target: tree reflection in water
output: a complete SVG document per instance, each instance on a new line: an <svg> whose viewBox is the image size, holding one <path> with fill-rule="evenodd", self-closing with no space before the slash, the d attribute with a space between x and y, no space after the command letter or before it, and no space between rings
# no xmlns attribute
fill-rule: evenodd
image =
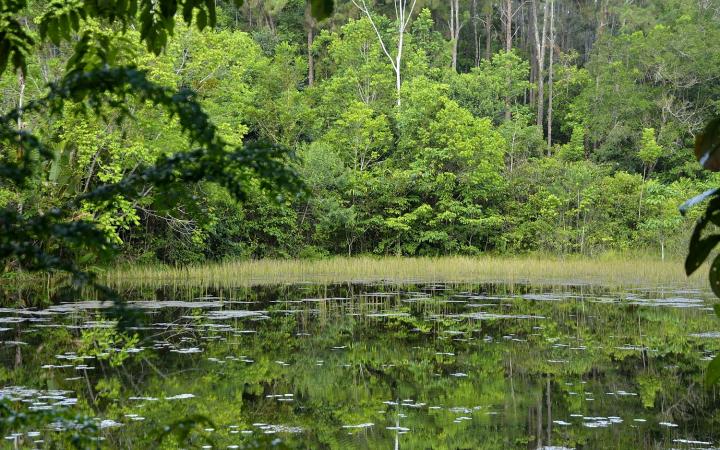
<svg viewBox="0 0 720 450"><path fill-rule="evenodd" d="M167 433L159 447L172 447L185 438L191 446L210 445L217 447L276 444L288 448L646 448L718 445L717 395L701 386L706 361L720 349L715 319L703 293L653 289L624 291L587 286L345 284L270 286L247 288L159 288L125 292L133 307L143 311L139 324L120 332L103 317L98 303L66 304L47 308L3 309L0 318L2 397L13 413L60 412L71 418L62 427L28 421L3 424L5 437L19 446L50 446L72 433L72 420L86 419L90 437L111 448L142 448L157 442L168 424L176 424L183 433Z"/></svg>

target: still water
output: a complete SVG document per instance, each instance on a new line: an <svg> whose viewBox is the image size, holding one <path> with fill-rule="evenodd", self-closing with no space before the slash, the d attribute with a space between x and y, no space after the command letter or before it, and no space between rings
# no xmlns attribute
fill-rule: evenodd
<svg viewBox="0 0 720 450"><path fill-rule="evenodd" d="M702 386L703 373L710 359L720 350L720 321L712 314L711 297L705 292L664 288L622 290L584 285L542 286L490 284L377 284L263 286L250 288L176 288L136 289L123 292L135 314L131 324L120 333L104 312L105 305L91 301L45 307L0 309L0 396L3 400L2 445L9 448L43 448L73 444L67 437L89 435L84 444L108 448L253 448L510 449L655 449L720 447L720 402L716 391Z"/></svg>

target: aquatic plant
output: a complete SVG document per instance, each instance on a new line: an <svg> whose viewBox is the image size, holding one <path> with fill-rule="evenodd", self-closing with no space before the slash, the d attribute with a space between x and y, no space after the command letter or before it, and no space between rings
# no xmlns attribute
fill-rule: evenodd
<svg viewBox="0 0 720 450"><path fill-rule="evenodd" d="M661 261L656 258L620 254L594 258L535 255L510 257L498 256L416 258L394 257L334 257L317 260L275 260L271 259L219 262L194 266L132 265L113 267L102 274L103 281L117 287L164 284L222 286L245 286L261 284L316 282L364 282L381 281L402 282L423 281L430 282L501 281L511 283L540 282L545 283L595 283L615 286L698 285L703 283L700 277L686 278L678 261Z"/></svg>

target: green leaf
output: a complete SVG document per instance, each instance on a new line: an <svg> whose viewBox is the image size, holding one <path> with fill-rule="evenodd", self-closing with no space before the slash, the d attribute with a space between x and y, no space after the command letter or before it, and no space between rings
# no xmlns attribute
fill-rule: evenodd
<svg viewBox="0 0 720 450"><path fill-rule="evenodd" d="M716 296L720 297L720 256L717 256L714 260L711 266L709 273L709 277L710 285L713 291Z"/></svg>
<svg viewBox="0 0 720 450"><path fill-rule="evenodd" d="M695 152L701 165L706 168L710 168L712 156L720 147L720 118L715 118L708 123L702 134L698 135L695 145Z"/></svg>
<svg viewBox="0 0 720 450"><path fill-rule="evenodd" d="M720 356L716 356L709 364L705 376L705 384L709 387L718 382L720 378Z"/></svg>
<svg viewBox="0 0 720 450"><path fill-rule="evenodd" d="M73 11L71 11L69 15L70 20L72 28L75 32L78 32L80 28L80 16L77 12Z"/></svg>
<svg viewBox="0 0 720 450"><path fill-rule="evenodd" d="M59 45L60 41L60 30L58 29L58 25L57 21L53 21L48 23L48 37L50 38L51 42L55 44L55 45Z"/></svg>
<svg viewBox="0 0 720 450"><path fill-rule="evenodd" d="M204 10L200 10L197 15L197 25L198 29L202 31L207 25L207 14Z"/></svg>
<svg viewBox="0 0 720 450"><path fill-rule="evenodd" d="M697 270L702 264L716 245L720 242L720 235L712 235L706 238L699 239L697 235L698 229L698 225L691 239L689 252L685 262L685 270L687 275L689 276Z"/></svg>
<svg viewBox="0 0 720 450"><path fill-rule="evenodd" d="M182 15L183 15L183 20L188 24L190 24L192 19L193 3L192 3L188 1L184 3Z"/></svg>
<svg viewBox="0 0 720 450"><path fill-rule="evenodd" d="M716 316L720 317L720 303L716 303L713 307L714 311L716 315Z"/></svg>
<svg viewBox="0 0 720 450"><path fill-rule="evenodd" d="M174 0L162 0L160 3L160 10L163 18L172 18L175 14L177 10L177 2Z"/></svg>
<svg viewBox="0 0 720 450"><path fill-rule="evenodd" d="M320 20L324 19L328 17L332 14L334 7L334 0L309 0L311 5L311 13L314 18Z"/></svg>
<svg viewBox="0 0 720 450"><path fill-rule="evenodd" d="M10 44L8 40L2 40L0 43L0 73L3 73L7 65L9 57L10 49Z"/></svg>

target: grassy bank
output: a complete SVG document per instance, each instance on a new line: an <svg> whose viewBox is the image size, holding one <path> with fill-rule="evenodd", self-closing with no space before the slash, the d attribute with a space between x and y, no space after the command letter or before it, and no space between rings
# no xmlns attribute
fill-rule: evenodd
<svg viewBox="0 0 720 450"><path fill-rule="evenodd" d="M595 259L575 257L562 259L549 257L482 257L409 258L393 257L376 258L366 257L337 257L320 260L261 260L228 262L186 267L150 266L122 266L108 271L104 276L106 283L118 286L173 284L185 284L231 286L243 286L275 283L372 281L473 282L485 281L547 283L587 283L620 285L624 286L665 285L703 287L708 285L704 275L696 275L688 279L684 274L682 260L661 261L646 257L630 256L607 256Z"/></svg>

